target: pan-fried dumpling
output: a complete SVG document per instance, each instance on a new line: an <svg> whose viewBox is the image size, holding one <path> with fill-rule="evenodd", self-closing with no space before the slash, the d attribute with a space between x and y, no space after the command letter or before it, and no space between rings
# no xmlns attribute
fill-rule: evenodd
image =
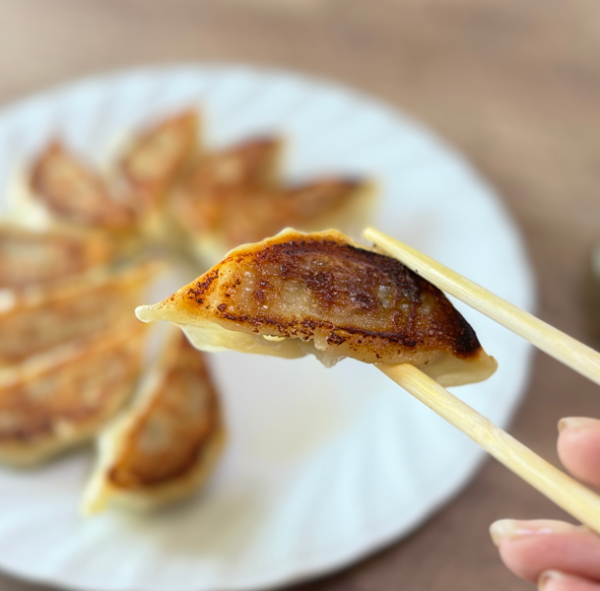
<svg viewBox="0 0 600 591"><path fill-rule="evenodd" d="M113 230L127 228L134 222L134 214L129 208L113 199L105 181L69 152L58 142L52 142L34 163L31 175L31 187L36 198L40 200L56 219L61 222Z"/></svg>
<svg viewBox="0 0 600 591"><path fill-rule="evenodd" d="M213 232L219 229L223 221L222 201L226 198L227 191L236 188L254 189L267 187L273 185L277 174L277 162L279 158L280 142L274 138L256 138L222 151L204 154L185 176L173 196L173 209L180 223L191 232Z"/></svg>
<svg viewBox="0 0 600 591"><path fill-rule="evenodd" d="M29 359L20 365L0 370L0 461L15 465L31 465L47 459L66 449L92 438L119 409L132 392L139 374L145 332L138 321L132 321L121 327L98 333L91 337L76 340Z"/></svg>
<svg viewBox="0 0 600 591"><path fill-rule="evenodd" d="M37 232L16 226L0 225L0 288L18 288L28 285L52 282L80 273L96 265L107 262L114 254L114 242L108 239L104 234L98 233Z"/></svg>
<svg viewBox="0 0 600 591"><path fill-rule="evenodd" d="M249 140L224 150L203 154L183 178L180 184L173 192L171 199L171 212L178 226L182 228L193 245L194 253L202 258L212 251L223 249L223 228L227 221L227 214L233 201L243 208L244 203L239 203L239 195L274 187L278 176L278 167L281 149L281 141L273 137L264 137Z"/></svg>
<svg viewBox="0 0 600 591"><path fill-rule="evenodd" d="M206 258L215 260L222 257L227 250L240 244L258 241L291 225L307 230L321 229L333 224L351 230L359 219L363 226L372 204L374 192L371 183L361 180L330 177L291 187L281 186L273 182L278 144L273 141L262 145L244 144L238 151L226 152L206 157L204 175L198 173L195 181L181 187L174 195L174 207L177 218L195 244L195 251ZM217 181L218 175L211 171L228 162L227 154L235 154L238 159L237 175L230 173L226 180ZM249 147L255 148L262 158L262 167L253 166L256 161L242 165L243 156L255 155Z"/></svg>
<svg viewBox="0 0 600 591"><path fill-rule="evenodd" d="M135 209L143 213L156 208L164 198L167 192L178 176L189 163L197 148L198 136L198 117L192 109L163 121L135 138L120 162L120 172L127 185L127 192Z"/></svg>
<svg viewBox="0 0 600 591"><path fill-rule="evenodd" d="M84 496L83 508L85 513L94 513L113 503L131 508L150 509L196 492L210 474L223 446L224 430L217 396L206 367L203 354L192 347L185 336L178 331L167 343L161 360L146 380L132 408L125 412L102 435L99 442L100 455L98 465Z"/></svg>
<svg viewBox="0 0 600 591"><path fill-rule="evenodd" d="M484 352L474 331L441 291L394 259L358 246L338 231L306 234L289 229L259 243L236 248L220 263L193 282L158 304L137 308L136 313L142 321L161 319L180 324L197 348L208 350L232 349L294 357L311 351L329 366L345 356L365 362L387 364L412 363L446 386L476 382L487 378L496 370L496 362Z"/></svg>
<svg viewBox="0 0 600 591"><path fill-rule="evenodd" d="M111 325L116 326L129 320L135 307L142 299L148 286L162 268L156 260L130 265L116 271L110 266L94 269L59 283L32 287L21 290L0 290L0 364L19 362L28 356L44 351L69 340L87 335Z"/></svg>
<svg viewBox="0 0 600 591"><path fill-rule="evenodd" d="M276 233L289 226L299 227L303 230L320 229L327 227L327 222L338 222L334 225L346 226L348 215L347 209L355 211L359 205L370 199L371 185L363 181L339 178L327 178L297 186L257 190L242 190L230 193L224 201L222 228L228 248L242 244L261 240ZM364 224L363 216L360 223Z"/></svg>

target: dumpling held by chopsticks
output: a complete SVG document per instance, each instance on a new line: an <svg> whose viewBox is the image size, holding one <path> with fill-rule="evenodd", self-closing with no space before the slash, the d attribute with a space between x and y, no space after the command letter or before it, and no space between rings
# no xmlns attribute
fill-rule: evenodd
<svg viewBox="0 0 600 591"><path fill-rule="evenodd" d="M243 245L231 251L225 259L196 280L158 304L139 307L135 312L143 322L161 319L180 324L197 348L210 351L229 349L291 357L313 353L328 366L344 357L351 357L364 362L388 364L412 363L447 387L484 380L494 373L497 363L482 348L473 329L439 289L412 272L397 260L356 245L346 236L336 231L307 234L288 229L274 237L255 244Z"/></svg>

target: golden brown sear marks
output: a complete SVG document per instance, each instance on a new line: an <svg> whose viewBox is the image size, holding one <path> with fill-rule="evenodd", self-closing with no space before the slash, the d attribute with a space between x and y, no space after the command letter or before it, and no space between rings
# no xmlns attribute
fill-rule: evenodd
<svg viewBox="0 0 600 591"><path fill-rule="evenodd" d="M0 226L0 288L19 288L29 285L51 282L79 273L95 265L107 262L114 254L114 243L103 235L94 233L79 234L50 232L38 232L12 226Z"/></svg>
<svg viewBox="0 0 600 591"><path fill-rule="evenodd" d="M211 440L222 427L217 396L206 367L203 354L193 348L183 334L179 334L169 353L170 361L165 365L162 377L144 408L135 418L126 433L120 453L108 471L108 478L112 486L131 491L160 487L186 477L202 462L207 442Z"/></svg>
<svg viewBox="0 0 600 591"><path fill-rule="evenodd" d="M260 190L242 190L230 192L223 201L222 222L227 244L231 247L246 243L256 242L274 234L289 226L308 229L318 223L322 216L339 210L366 187L363 182L340 178L328 178L292 187L273 188Z"/></svg>
<svg viewBox="0 0 600 591"><path fill-rule="evenodd" d="M421 367L446 385L458 385L486 379L494 372L497 363L483 351L472 328L439 290L394 259L360 247L338 231L305 234L290 229L261 242L236 248L221 262L195 281L156 305L139 307L136 312L141 320L165 319L183 326L197 346L210 350L234 348L248 352L295 356L285 344L294 345L306 352L305 341L310 341L311 350L328 366L343 357L352 357L363 362L393 364L409 362Z"/></svg>
<svg viewBox="0 0 600 591"><path fill-rule="evenodd" d="M93 172L83 163L70 153L58 142L52 142L34 163L31 175L31 186L34 193L55 216L64 221L77 224L107 228L121 228L129 226L134 220L132 211L113 199L106 184L102 178Z"/></svg>
<svg viewBox="0 0 600 591"><path fill-rule="evenodd" d="M198 129L198 118L194 110L189 110L161 122L136 138L121 160L120 171L127 184L127 191L133 207L137 210L144 212L160 203L168 190L196 152Z"/></svg>
<svg viewBox="0 0 600 591"><path fill-rule="evenodd" d="M211 188L222 188L236 186L267 186L275 182L281 143L279 139L274 137L261 137L248 140L225 150L204 154L186 176L182 184L193 193L197 191L199 193Z"/></svg>
<svg viewBox="0 0 600 591"><path fill-rule="evenodd" d="M275 138L258 138L219 152L205 154L187 175L173 195L173 211L180 224L193 235L200 236L204 233L217 236L229 248L244 243L258 241L291 225L307 229L319 223L322 217L340 209L367 186L358 180L330 177L295 186L285 186L278 182L278 165L281 149L281 141Z"/></svg>
<svg viewBox="0 0 600 591"><path fill-rule="evenodd" d="M226 211L229 203L239 199L238 194L267 188L275 184L281 143L276 137L265 137L252 139L224 150L204 154L186 175L173 195L173 210L178 221L191 232L219 231L226 220Z"/></svg>
<svg viewBox="0 0 600 591"><path fill-rule="evenodd" d="M0 363L16 363L29 356L46 350L72 339L85 336L109 326L117 326L132 317L132 312L143 296L149 283L157 274L160 266L153 261L139 265L134 265L113 273L108 269L99 269L53 286L41 286L38 290L16 293L12 305L0 311L0 333L5 336L0 341Z"/></svg>
<svg viewBox="0 0 600 591"><path fill-rule="evenodd" d="M343 206L351 196L364 187L365 182L358 179L330 177L290 188L284 192L283 199L287 201L290 214L291 225L298 225L319 217L324 214Z"/></svg>
<svg viewBox="0 0 600 591"><path fill-rule="evenodd" d="M28 463L42 459L94 435L108 419L114 415L131 393L139 372L145 331L139 327L139 323L131 322L123 328L97 334L55 349L48 353L29 360L21 366L0 371L0 458L11 463Z"/></svg>
<svg viewBox="0 0 600 591"><path fill-rule="evenodd" d="M199 282L188 290L187 297L189 306L201 308L224 324L230 322L245 330L262 334L316 340L316 346L340 348L375 362L393 358L404 353L441 351L463 357L474 355L480 348L475 332L439 290L394 259L374 252L358 248L337 238L303 236L299 234L271 244L257 251L233 254L219 265L219 279L206 288Z"/></svg>

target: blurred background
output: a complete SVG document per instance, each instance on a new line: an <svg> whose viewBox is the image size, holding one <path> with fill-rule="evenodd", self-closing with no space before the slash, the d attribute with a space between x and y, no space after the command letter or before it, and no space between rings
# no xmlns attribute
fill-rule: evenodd
<svg viewBox="0 0 600 591"><path fill-rule="evenodd" d="M538 315L582 341L595 345L588 312L590 300L588 265L590 253L600 233L600 61L600 8L595 0L546 1L492 0L484 3L473 0L133 0L0 0L3 30L0 40L0 100L4 106L26 95L82 76L135 66L179 62L243 63L273 66L325 77L374 95L424 122L466 155L499 192L523 234L538 283ZM341 573L301 586L296 589L382 591L394 589L421 591L501 589L507 591L530 589L504 569L486 531L493 520L503 517L524 518L563 517L558 509L493 461L488 461L467 489L409 538ZM555 464L556 422L563 416L598 415L596 387L563 366L537 353L530 386L510 432ZM0 575L0 591L41 589Z"/></svg>

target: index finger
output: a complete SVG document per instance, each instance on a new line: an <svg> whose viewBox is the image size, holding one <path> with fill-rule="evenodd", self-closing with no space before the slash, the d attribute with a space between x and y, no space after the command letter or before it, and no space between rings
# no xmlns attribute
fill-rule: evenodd
<svg viewBox="0 0 600 591"><path fill-rule="evenodd" d="M559 423L558 453L562 463L573 476L581 481L600 490L600 420L579 417L563 418Z"/></svg>

